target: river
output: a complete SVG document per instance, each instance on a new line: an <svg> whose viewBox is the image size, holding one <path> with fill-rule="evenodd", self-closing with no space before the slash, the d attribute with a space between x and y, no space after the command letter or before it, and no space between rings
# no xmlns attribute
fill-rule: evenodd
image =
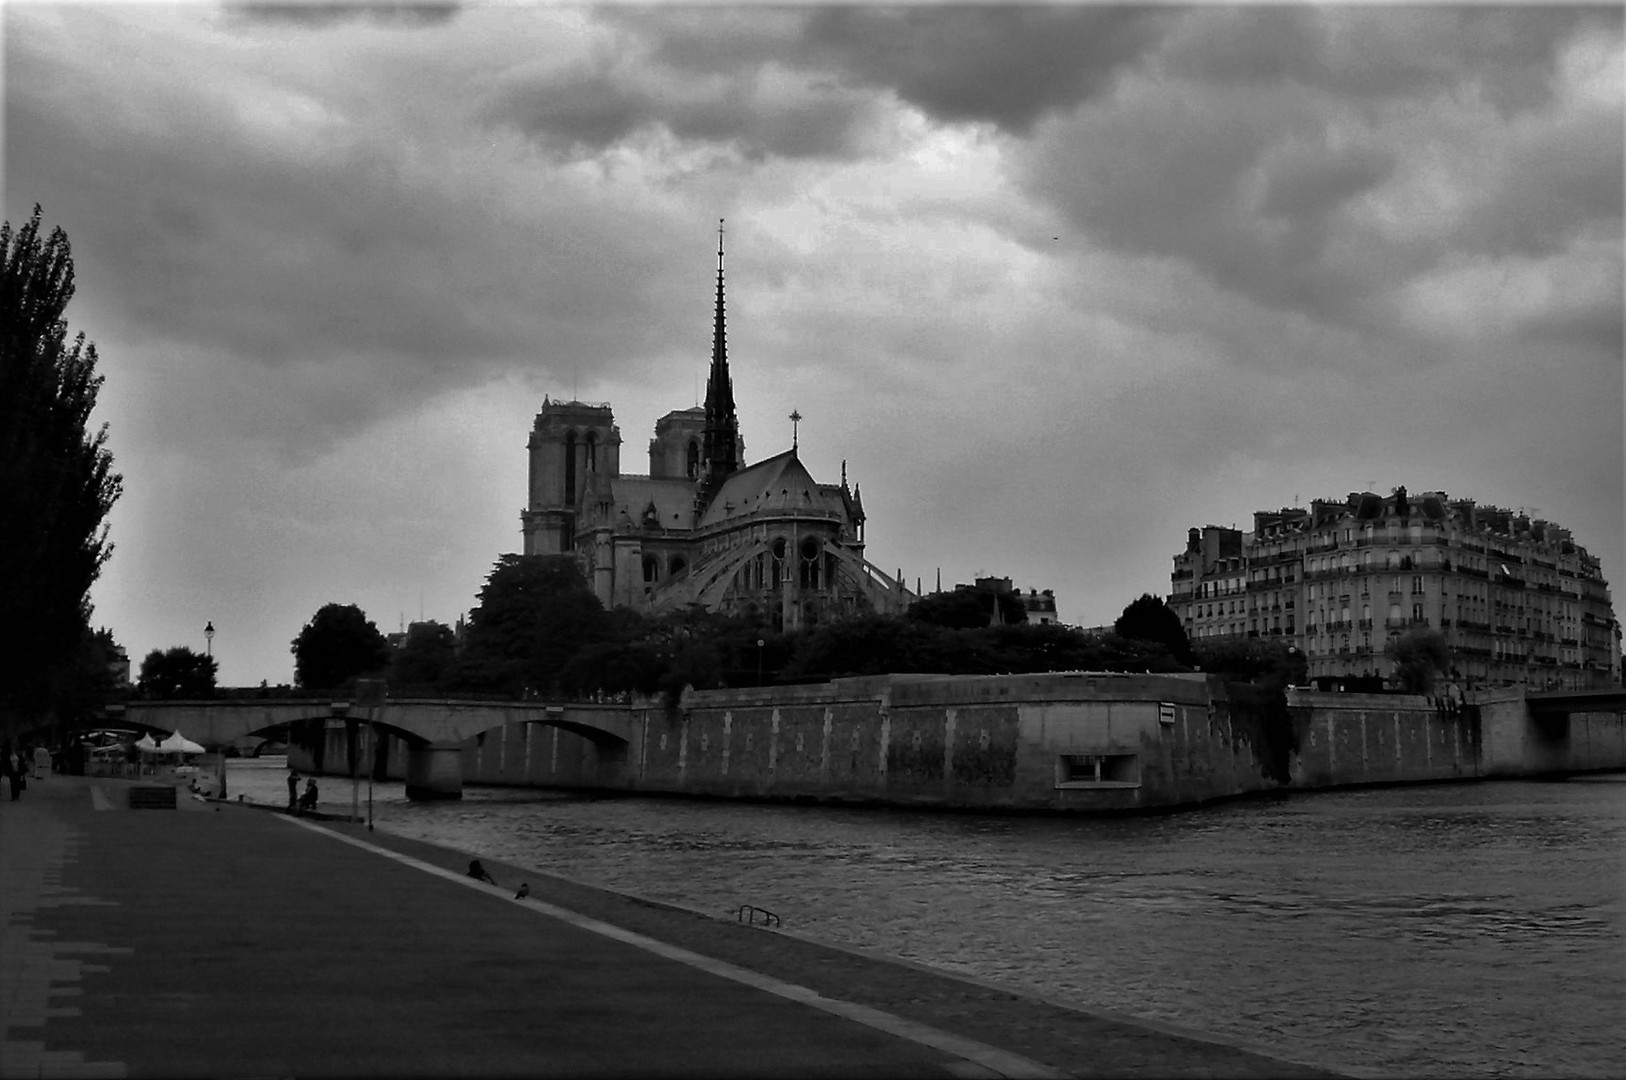
<svg viewBox="0 0 1626 1080"><path fill-rule="evenodd" d="M1060 1002L1142 1016L1235 1038L1294 1059L1369 1076L1617 1076L1626 1071L1626 775L1553 782L1490 782L1321 793L1234 803L1174 815L1109 819L961 814L644 798L579 798L523 789L467 788L462 802L409 803L400 783L374 786L376 828L723 916L745 902L773 910L788 930L975 976ZM259 801L285 803L284 761L233 760L228 791ZM350 782L319 777L323 810L350 811Z"/></svg>

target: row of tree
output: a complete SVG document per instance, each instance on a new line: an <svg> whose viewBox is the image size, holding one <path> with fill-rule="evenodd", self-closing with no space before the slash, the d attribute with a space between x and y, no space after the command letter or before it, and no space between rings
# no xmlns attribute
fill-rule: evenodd
<svg viewBox="0 0 1626 1080"><path fill-rule="evenodd" d="M292 642L297 682L305 688L336 688L361 677L384 677L396 692L463 693L572 698L630 693L676 697L682 690L826 680L833 677L893 673L995 674L1067 670L1174 672L1194 669L1236 671L1251 679L1266 670L1288 681L1294 653L1268 642L1236 643L1195 652L1175 614L1157 597L1145 594L1126 607L1110 633L1090 634L1068 626L1027 624L1018 600L989 626L996 594L965 591L922 598L902 617L865 613L792 633L776 632L762 619L692 609L655 616L603 608L570 556L502 556L480 592L461 642L443 623L416 623L396 650L355 605L325 605Z"/></svg>
<svg viewBox="0 0 1626 1080"><path fill-rule="evenodd" d="M576 698L631 693L676 698L687 685L698 689L816 681L843 676L900 673L986 674L1076 670L1155 672L1206 671L1234 681L1279 688L1307 679L1303 654L1272 639L1224 640L1194 648L1175 613L1159 598L1146 593L1125 607L1110 632L1091 634L1069 626L1027 624L1019 603L989 626L996 594L965 591L922 598L901 618L867 613L793 633L775 633L760 619L693 609L650 617L624 609L604 610L570 556L504 556L497 562L483 587L461 643L451 628L438 622L416 622L396 648L353 603L323 606L291 643L300 688L343 691L360 678L384 678L395 692ZM140 691L151 697L189 697L212 693L215 662L183 648L151 652L141 667ZM1405 689L1426 693L1448 658L1435 631L1393 642L1390 653Z"/></svg>

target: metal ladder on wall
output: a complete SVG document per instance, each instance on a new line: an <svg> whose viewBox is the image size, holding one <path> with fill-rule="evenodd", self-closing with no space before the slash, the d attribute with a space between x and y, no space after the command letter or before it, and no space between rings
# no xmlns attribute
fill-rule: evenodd
<svg viewBox="0 0 1626 1080"><path fill-rule="evenodd" d="M757 925L757 915L763 916L761 925L768 927L777 927L782 925L779 915L767 910L750 904L743 904L736 911L736 922L744 921L751 925Z"/></svg>

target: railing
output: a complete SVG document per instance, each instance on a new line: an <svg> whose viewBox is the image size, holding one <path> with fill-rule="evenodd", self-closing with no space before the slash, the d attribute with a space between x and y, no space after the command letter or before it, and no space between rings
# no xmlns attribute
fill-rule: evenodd
<svg viewBox="0 0 1626 1080"><path fill-rule="evenodd" d="M743 904L736 911L737 922L744 921L755 926L758 914L764 917L761 925L777 927L782 925L779 915L767 910L750 904Z"/></svg>

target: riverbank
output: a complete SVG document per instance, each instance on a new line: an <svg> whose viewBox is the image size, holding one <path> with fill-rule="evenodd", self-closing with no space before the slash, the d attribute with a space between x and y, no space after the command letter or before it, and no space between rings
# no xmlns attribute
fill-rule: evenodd
<svg viewBox="0 0 1626 1080"><path fill-rule="evenodd" d="M486 859L501 889L463 878L467 853L335 822L314 822L183 797L176 810L128 810L119 781L52 777L0 808L0 894L6 925L0 1073L8 1076L428 1075L1010 1075L1307 1076L1314 1070L1203 1036L1067 1008L971 981L540 874L533 868ZM530 884L529 897L513 899L520 880Z"/></svg>

